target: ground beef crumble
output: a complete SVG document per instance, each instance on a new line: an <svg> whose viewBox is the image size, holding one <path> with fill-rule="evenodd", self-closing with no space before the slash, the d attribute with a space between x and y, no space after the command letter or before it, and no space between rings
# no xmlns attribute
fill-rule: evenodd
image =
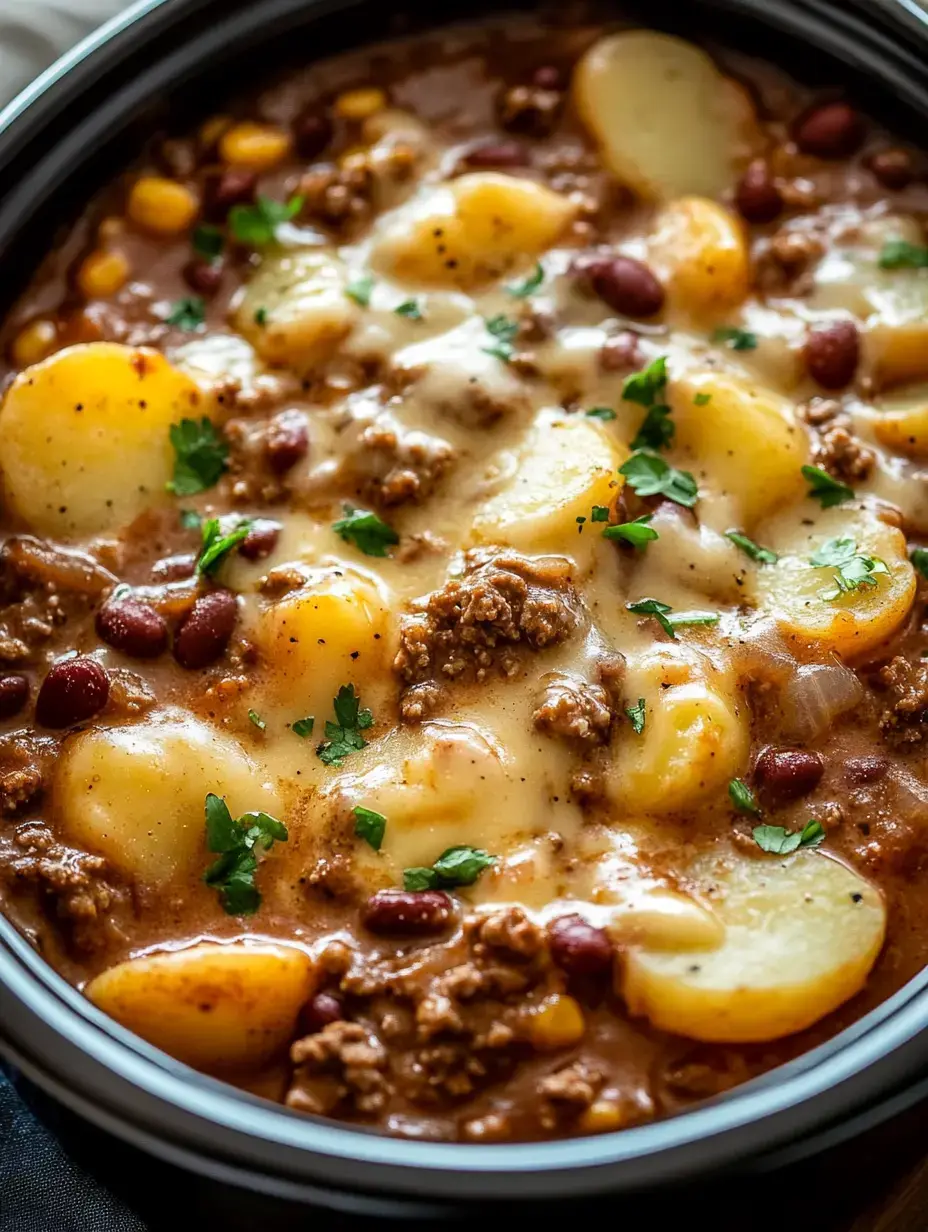
<svg viewBox="0 0 928 1232"><path fill-rule="evenodd" d="M876 462L876 456L873 450L863 444L852 432L852 422L849 416L843 413L841 404L831 399L815 398L800 408L800 415L813 430L815 440L813 456L814 463L843 481L859 481L867 478Z"/></svg>
<svg viewBox="0 0 928 1232"><path fill-rule="evenodd" d="M439 437L419 431L406 429L386 412L363 429L359 436L357 449L353 452L350 463L359 496L366 500L387 508L410 502L419 502L428 497L453 464L457 452L448 442Z"/></svg>
<svg viewBox="0 0 928 1232"><path fill-rule="evenodd" d="M901 656L896 656L879 672L879 682L888 692L890 704L883 712L880 719L880 727L887 740L898 745L921 742L928 731L928 664L924 661L914 663Z"/></svg>
<svg viewBox="0 0 928 1232"><path fill-rule="evenodd" d="M594 1102L606 1079L606 1074L603 1067L585 1059L581 1058L541 1078L535 1087L540 1103L539 1120L545 1129L554 1130L565 1118L585 1109Z"/></svg>
<svg viewBox="0 0 928 1232"><path fill-rule="evenodd" d="M557 673L546 683L543 701L534 712L533 721L537 729L551 736L583 745L593 746L607 743L614 715L609 694L603 686Z"/></svg>

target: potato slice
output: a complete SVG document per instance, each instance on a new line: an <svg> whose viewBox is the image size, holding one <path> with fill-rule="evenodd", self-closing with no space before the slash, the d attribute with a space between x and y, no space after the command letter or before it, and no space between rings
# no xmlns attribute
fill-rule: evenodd
<svg viewBox="0 0 928 1232"><path fill-rule="evenodd" d="M203 1071L220 1072L259 1066L285 1047L294 1034L298 1012L313 990L315 982L314 967L307 953L291 945L238 942L231 944L201 943L186 949L146 954L116 965L93 979L84 990L92 1002L127 1028L175 1058Z"/></svg>
<svg viewBox="0 0 928 1232"><path fill-rule="evenodd" d="M658 1028L708 1042L744 1043L771 1040L805 1029L855 995L864 984L883 943L886 920L885 906L878 890L842 864L819 852L800 852L790 858L711 857L691 870L690 878L712 904L725 929L724 940L717 948L696 953L690 948L675 952L660 948L633 947L628 951L620 988L631 1013L645 1016Z"/></svg>
<svg viewBox="0 0 928 1232"><path fill-rule="evenodd" d="M206 399L192 379L176 370L158 351L101 342L69 347L16 375L0 407L0 459L5 497L12 509L39 533L68 539L120 528L166 496L166 485L172 476L174 456L168 429L185 417L201 418L206 412Z"/></svg>
<svg viewBox="0 0 928 1232"><path fill-rule="evenodd" d="M648 246L651 264L668 290L671 311L675 311L699 321L707 321L721 316L740 306L749 294L751 275L746 232L743 224L729 210L706 198L688 197L673 201L658 214Z"/></svg>
<svg viewBox="0 0 928 1232"><path fill-rule="evenodd" d="M602 38L585 54L574 73L573 90L579 114L601 147L604 161L617 177L648 199L669 199L690 193L715 198L731 186L759 139L755 112L744 89L722 74L706 53L689 43L669 35L645 31L627 31Z"/></svg>
<svg viewBox="0 0 928 1232"><path fill-rule="evenodd" d="M914 393L884 401L879 411L873 418L873 432L881 444L894 451L912 458L921 459L928 457L928 390L923 388Z"/></svg>
<svg viewBox="0 0 928 1232"><path fill-rule="evenodd" d="M205 845L204 801L209 791L225 797L234 816L251 809L280 815L276 796L237 741L183 711L174 710L133 725L85 731L68 740L57 767L53 790L55 807L64 833L78 844L106 857L114 866L146 883L161 884L176 874L184 875L209 859Z"/></svg>
<svg viewBox="0 0 928 1232"><path fill-rule="evenodd" d="M667 391L677 429L673 442L674 454L700 479L705 475L715 494L735 497L744 525L750 528L756 521L802 496L806 486L800 467L809 461L808 433L797 423L789 401L743 377L706 371L672 381Z"/></svg>
<svg viewBox="0 0 928 1232"><path fill-rule="evenodd" d="M812 525L797 525L795 515L766 532L764 539L781 555L777 564L758 571L756 579L757 599L761 609L774 617L786 639L820 653L829 650L847 657L861 656L889 637L903 624L914 600L917 585L914 570L907 557L904 534L874 517L872 513L837 508L823 512ZM832 600L822 597L833 585L836 571L834 567L812 568L810 560L830 538L852 538L860 553L884 561L889 573L874 575L877 585L849 591Z"/></svg>
<svg viewBox="0 0 928 1232"><path fill-rule="evenodd" d="M294 252L282 252L267 256L246 287L235 314L235 325L267 363L307 370L327 360L354 326L359 314L358 306L345 295L349 277L343 263L328 250L307 249Z"/></svg>
<svg viewBox="0 0 928 1232"><path fill-rule="evenodd" d="M399 281L417 285L471 288L502 276L520 260L537 256L554 244L576 213L576 205L557 193L528 179L487 172L466 175L439 189L430 189L385 221L385 229L372 251L372 265Z"/></svg>

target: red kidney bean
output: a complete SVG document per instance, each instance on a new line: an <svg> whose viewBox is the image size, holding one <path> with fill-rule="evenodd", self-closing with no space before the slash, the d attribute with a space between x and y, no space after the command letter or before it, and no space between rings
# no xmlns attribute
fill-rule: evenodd
<svg viewBox="0 0 928 1232"><path fill-rule="evenodd" d="M861 145L864 135L864 127L861 116L845 102L831 102L815 107L799 119L794 129L794 137L797 145L803 153L826 159L841 159L853 154Z"/></svg>
<svg viewBox="0 0 928 1232"><path fill-rule="evenodd" d="M154 658L164 652L168 643L168 630L166 622L159 612L141 601L129 597L105 602L97 613L95 625L98 637L107 644L127 655L138 658Z"/></svg>
<svg viewBox="0 0 928 1232"><path fill-rule="evenodd" d="M433 890L417 891L393 890L380 890L370 897L362 909L362 922L368 930L378 935L395 936L409 936L430 935L446 931L453 913L453 904L449 895L442 891Z"/></svg>
<svg viewBox="0 0 928 1232"><path fill-rule="evenodd" d="M776 807L809 794L820 783L824 770L824 761L818 753L798 749L769 747L762 752L754 766L754 780L766 805Z"/></svg>
<svg viewBox="0 0 928 1232"><path fill-rule="evenodd" d="M261 559L269 555L274 549L279 538L281 528L279 524L269 521L259 521L251 528L246 537L239 546L239 551L242 556L253 561Z"/></svg>
<svg viewBox="0 0 928 1232"><path fill-rule="evenodd" d="M775 183L766 160L757 158L746 169L736 189L735 199L738 210L748 223L759 224L768 223L778 217L782 210L784 204L782 196Z"/></svg>
<svg viewBox="0 0 928 1232"><path fill-rule="evenodd" d="M621 255L596 259L580 268L580 272L588 277L593 290L611 309L623 315L635 318L653 316L663 308L665 294L663 286L647 265L633 258Z"/></svg>
<svg viewBox="0 0 928 1232"><path fill-rule="evenodd" d="M888 759L880 755L867 755L848 759L844 762L844 777L847 782L857 785L878 781L884 777L890 767Z"/></svg>
<svg viewBox="0 0 928 1232"><path fill-rule="evenodd" d="M473 148L464 155L462 161L468 168L494 169L519 167L528 165L530 160L527 151L520 143L513 141L501 141L484 143Z"/></svg>
<svg viewBox="0 0 928 1232"><path fill-rule="evenodd" d="M182 272L184 279L190 288L204 296L210 297L217 292L221 283L223 274L223 268L221 262L212 262L202 258L195 258L186 264Z"/></svg>
<svg viewBox="0 0 928 1232"><path fill-rule="evenodd" d="M254 199L257 188L258 178L255 173L244 169L230 168L206 182L204 204L207 215L215 218L224 219L231 207L238 204L247 204Z"/></svg>
<svg viewBox="0 0 928 1232"><path fill-rule="evenodd" d="M558 917L548 927L547 934L551 956L554 962L570 975L597 975L607 973L611 968L613 956L613 947L605 931L590 924L577 913Z"/></svg>
<svg viewBox="0 0 928 1232"><path fill-rule="evenodd" d="M321 1031L326 1025L343 1019L344 1011L340 999L332 993L321 992L314 995L301 1011L300 1018L302 1027L307 1033L312 1034Z"/></svg>
<svg viewBox="0 0 928 1232"><path fill-rule="evenodd" d="M838 390L847 386L853 379L859 362L860 350L859 332L856 325L850 321L843 320L815 329L807 337L804 352L806 367L809 374L821 387L830 390Z"/></svg>
<svg viewBox="0 0 928 1232"><path fill-rule="evenodd" d="M195 570L196 558L193 553L185 553L163 558L154 563L151 569L151 578L159 582L169 582L183 580L192 576Z"/></svg>
<svg viewBox="0 0 928 1232"><path fill-rule="evenodd" d="M279 474L283 474L290 469L306 455L309 443L305 416L299 411L284 411L275 416L269 423L265 444L265 450L268 463L272 470Z"/></svg>
<svg viewBox="0 0 928 1232"><path fill-rule="evenodd" d="M0 678L0 719L10 718L19 712L27 702L30 691L29 683L25 676L12 674Z"/></svg>
<svg viewBox="0 0 928 1232"><path fill-rule="evenodd" d="M536 69L532 77L532 84L540 89L549 90L555 90L562 89L564 83L562 73L555 65L545 65Z"/></svg>
<svg viewBox="0 0 928 1232"><path fill-rule="evenodd" d="M217 589L197 598L190 611L182 621L175 635L173 653L180 666L189 669L198 669L208 666L222 656L227 647L233 631L237 616L237 603L235 595L229 590Z"/></svg>
<svg viewBox="0 0 928 1232"><path fill-rule="evenodd" d="M53 728L65 728L90 718L105 707L109 693L109 680L103 667L94 659L84 656L78 656L53 663L39 689L36 705L36 719L39 724Z"/></svg>
<svg viewBox="0 0 928 1232"><path fill-rule="evenodd" d="M913 181L915 174L912 157L908 151L902 148L888 147L872 154L867 161L868 166L881 185L887 189L896 191L906 188Z"/></svg>
<svg viewBox="0 0 928 1232"><path fill-rule="evenodd" d="M309 110L300 114L293 123L292 130L297 153L304 159L311 160L323 153L333 136L333 129L331 121L325 113Z"/></svg>

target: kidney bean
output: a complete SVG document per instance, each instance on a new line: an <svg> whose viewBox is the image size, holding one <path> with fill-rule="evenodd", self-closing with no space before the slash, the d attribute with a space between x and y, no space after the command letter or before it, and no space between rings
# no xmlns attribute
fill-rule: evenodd
<svg viewBox="0 0 928 1232"><path fill-rule="evenodd" d="M665 296L664 288L648 266L633 258L622 255L612 257L596 259L581 269L588 277L595 293L613 310L623 315L635 318L653 316L663 307Z"/></svg>
<svg viewBox="0 0 928 1232"><path fill-rule="evenodd" d="M416 891L394 890L380 890L370 897L362 909L362 922L368 930L378 935L395 936L409 936L430 935L446 931L453 913L453 902L446 892L435 890Z"/></svg>
<svg viewBox="0 0 928 1232"><path fill-rule="evenodd" d="M815 107L800 118L794 129L794 137L797 145L803 153L826 159L841 159L853 154L861 145L864 135L864 127L861 116L845 102L831 102Z"/></svg>
<svg viewBox="0 0 928 1232"><path fill-rule="evenodd" d="M300 1015L301 1028L309 1034L317 1033L330 1023L341 1020L344 1016L344 1012L342 1004L338 997L331 993L321 992L314 995L303 1008Z"/></svg>
<svg viewBox="0 0 928 1232"><path fill-rule="evenodd" d="M867 160L867 164L873 174L882 186L890 190L900 190L905 188L913 181L915 174L912 158L909 152L903 148L887 147L872 154Z"/></svg>
<svg viewBox="0 0 928 1232"><path fill-rule="evenodd" d="M261 559L269 555L273 550L279 538L281 527L276 523L269 521L259 521L251 528L246 537L239 546L239 551L242 556L253 561Z"/></svg>
<svg viewBox="0 0 928 1232"><path fill-rule="evenodd" d="M204 207L210 217L224 219L231 207L238 204L246 204L252 201L256 194L258 179L254 172L239 168L229 168L208 181L205 187Z"/></svg>
<svg viewBox="0 0 928 1232"><path fill-rule="evenodd" d="M289 470L307 454L309 444L305 416L297 411L284 411L275 416L269 423L265 444L265 452L269 466L278 474L282 474Z"/></svg>
<svg viewBox="0 0 928 1232"><path fill-rule="evenodd" d="M527 151L520 143L512 141L482 143L468 151L463 157L462 161L468 168L494 169L519 167L528 165L530 160Z"/></svg>
<svg viewBox="0 0 928 1232"><path fill-rule="evenodd" d="M293 123L292 130L297 153L304 159L310 160L320 156L333 137L332 122L324 112L309 110L300 114Z"/></svg>
<svg viewBox="0 0 928 1232"><path fill-rule="evenodd" d="M109 680L103 667L94 659L84 656L78 656L53 663L39 689L36 705L36 719L39 724L53 728L65 728L90 718L105 707L109 693Z"/></svg>
<svg viewBox="0 0 928 1232"><path fill-rule="evenodd" d="M889 769L889 760L881 755L867 755L848 759L844 762L844 777L847 782L857 785L874 782L883 778Z"/></svg>
<svg viewBox="0 0 928 1232"><path fill-rule="evenodd" d="M570 975L595 975L607 973L611 968L613 956L613 948L605 931L590 924L577 913L556 918L548 927L547 934L551 956L554 962Z"/></svg>
<svg viewBox="0 0 928 1232"><path fill-rule="evenodd" d="M191 553L184 553L163 558L157 561L152 565L151 572L152 579L159 582L170 582L183 580L192 576L195 570L196 556Z"/></svg>
<svg viewBox="0 0 928 1232"><path fill-rule="evenodd" d="M0 677L0 719L10 718L19 712L27 702L30 691L29 683L25 676L14 674Z"/></svg>
<svg viewBox="0 0 928 1232"><path fill-rule="evenodd" d="M223 268L221 262L212 262L202 258L195 258L185 265L182 272L185 281L193 290L207 297L214 295L218 290L222 280Z"/></svg>
<svg viewBox="0 0 928 1232"><path fill-rule="evenodd" d="M162 615L153 608L137 599L129 598L107 601L98 611L95 624L98 637L112 647L130 656L138 658L155 658L165 651L168 643L168 627Z"/></svg>
<svg viewBox="0 0 928 1232"><path fill-rule="evenodd" d="M766 805L776 807L809 794L820 783L824 770L824 761L818 753L798 749L769 747L762 752L754 766L754 780Z"/></svg>
<svg viewBox="0 0 928 1232"><path fill-rule="evenodd" d="M845 320L813 330L808 336L804 351L806 367L809 374L821 387L830 390L838 390L847 386L854 377L859 360L860 350L859 332L855 323Z"/></svg>
<svg viewBox="0 0 928 1232"><path fill-rule="evenodd" d="M760 224L767 223L778 217L783 208L783 198L775 183L766 160L757 158L746 169L736 189L735 199L738 210L748 223Z"/></svg>
<svg viewBox="0 0 928 1232"><path fill-rule="evenodd" d="M190 611L180 624L175 635L173 653L180 666L189 669L198 669L208 666L222 656L230 640L237 616L237 603L235 595L229 590L217 589L197 598Z"/></svg>

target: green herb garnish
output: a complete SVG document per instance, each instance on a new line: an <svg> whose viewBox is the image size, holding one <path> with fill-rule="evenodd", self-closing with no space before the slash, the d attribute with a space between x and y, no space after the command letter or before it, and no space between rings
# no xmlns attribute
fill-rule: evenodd
<svg viewBox="0 0 928 1232"><path fill-rule="evenodd" d="M175 452L174 478L166 486L178 496L192 495L215 485L226 469L229 450L227 445L208 418L204 417L200 421L185 419L169 428L169 437Z"/></svg>
<svg viewBox="0 0 928 1232"><path fill-rule="evenodd" d="M647 407L654 405L667 385L667 357L661 356L654 360L644 369L627 377L623 383L622 392L622 399Z"/></svg>
<svg viewBox="0 0 928 1232"><path fill-rule="evenodd" d="M626 542L639 549L643 549L647 543L659 538L659 533L649 525L652 515L648 514L637 518L633 521L606 527L602 533L603 537L609 540L620 540Z"/></svg>
<svg viewBox="0 0 928 1232"><path fill-rule="evenodd" d="M192 332L201 326L205 320L205 303L202 297L198 296L184 297L173 304L170 313L165 319L166 324L171 325L188 332Z"/></svg>
<svg viewBox="0 0 928 1232"><path fill-rule="evenodd" d="M761 546L742 533L732 529L725 532L725 536L753 560L761 564L775 564L779 559L778 554L771 549Z"/></svg>
<svg viewBox="0 0 928 1232"><path fill-rule="evenodd" d="M267 325L268 317L268 312L267 308L262 306L257 309L254 314L254 323L260 327L264 327Z"/></svg>
<svg viewBox="0 0 928 1232"><path fill-rule="evenodd" d="M404 888L413 891L441 888L452 888L472 885L484 870L496 863L496 858L484 850L468 846L457 846L446 849L431 867L417 867L404 869Z"/></svg>
<svg viewBox="0 0 928 1232"><path fill-rule="evenodd" d="M423 319L423 314L420 306L417 300L413 299L407 299L394 309L395 314L410 320L419 321Z"/></svg>
<svg viewBox="0 0 928 1232"><path fill-rule="evenodd" d="M360 733L373 725L372 712L368 709L360 709L360 700L352 684L341 686L333 703L336 722L326 721L324 730L326 739L315 750L325 765L340 767L345 757L366 747L367 742Z"/></svg>
<svg viewBox="0 0 928 1232"><path fill-rule="evenodd" d="M711 400L712 395L704 392L697 392L694 397L693 400L694 405L698 407L702 407L708 404Z"/></svg>
<svg viewBox="0 0 928 1232"><path fill-rule="evenodd" d="M249 520L242 521L228 534L223 535L219 518L210 518L203 523L201 530L202 540L201 549L196 565L196 573L203 575L211 575L215 572L224 556L236 547L245 539L252 528L253 523Z"/></svg>
<svg viewBox="0 0 928 1232"><path fill-rule="evenodd" d="M928 267L928 247L917 245L903 239L893 239L885 242L881 250L879 258L879 266L884 269L892 270L901 269L918 269Z"/></svg>
<svg viewBox="0 0 928 1232"><path fill-rule="evenodd" d="M291 728L292 732L299 737L304 739L308 737L312 734L314 726L314 716L307 716L292 723Z"/></svg>
<svg viewBox="0 0 928 1232"><path fill-rule="evenodd" d="M811 818L801 831L790 832L783 827L767 825L762 825L754 828L753 833L754 840L763 851L773 854L788 854L802 847L816 846L824 840L825 832L820 822Z"/></svg>
<svg viewBox="0 0 928 1232"><path fill-rule="evenodd" d="M511 296L520 299L527 298L538 289L545 277L544 269L541 263L537 262L532 273L522 281L507 285L506 289Z"/></svg>
<svg viewBox="0 0 928 1232"><path fill-rule="evenodd" d="M818 568L834 567L836 571L834 578L835 585L822 593L822 598L829 601L839 598L843 594L856 590L874 587L878 584L878 575L889 573L888 567L881 559L864 555L858 552L857 546L853 538L830 538L810 559L811 566Z"/></svg>
<svg viewBox="0 0 928 1232"><path fill-rule="evenodd" d="M673 626L666 616L672 611L672 607L649 597L635 602L626 604L626 609L631 612L643 615L650 615L654 617L666 633L672 638L676 638Z"/></svg>
<svg viewBox="0 0 928 1232"><path fill-rule="evenodd" d="M913 566L922 577L928 579L928 549L921 547L915 547L910 554L910 559Z"/></svg>
<svg viewBox="0 0 928 1232"><path fill-rule="evenodd" d="M304 200L303 196L293 196L285 204L260 196L253 205L238 204L231 208L228 215L228 226L235 240L244 245L259 248L270 244L275 240L277 227L295 217L303 207Z"/></svg>
<svg viewBox="0 0 928 1232"><path fill-rule="evenodd" d="M384 837L386 824L386 817L378 812L366 808L362 806L357 806L352 810L355 821L354 834L368 843L372 849L379 852Z"/></svg>
<svg viewBox="0 0 928 1232"><path fill-rule="evenodd" d="M270 850L275 841L286 841L289 833L282 822L263 812L247 812L234 821L224 800L210 792L205 801L207 848L220 856L205 872L203 879L210 886L218 890L222 907L228 914L237 916L255 913L262 899L255 885L255 875L258 868L256 850Z"/></svg>
<svg viewBox="0 0 928 1232"><path fill-rule="evenodd" d="M709 626L717 624L720 619L720 613L693 610L675 613L668 618L670 625L674 628L690 626Z"/></svg>
<svg viewBox="0 0 928 1232"><path fill-rule="evenodd" d="M597 406L589 409L585 412L586 416L592 418L605 422L616 420L616 413L612 408L603 406Z"/></svg>
<svg viewBox="0 0 928 1232"><path fill-rule="evenodd" d="M742 779L733 779L729 784L728 793L736 809L741 812L754 814L759 816L761 811L755 795L751 788Z"/></svg>
<svg viewBox="0 0 928 1232"><path fill-rule="evenodd" d="M609 516L609 507L594 505L591 509L590 521L594 523L603 522L608 522Z"/></svg>
<svg viewBox="0 0 928 1232"><path fill-rule="evenodd" d="M387 547L395 545L399 542L399 536L395 530L375 513L354 508L346 504L344 508L345 516L332 524L332 529L345 541L354 544L363 554L375 557L387 557Z"/></svg>
<svg viewBox="0 0 928 1232"><path fill-rule="evenodd" d="M647 448L657 450L669 445L675 433L675 425L671 417L671 407L664 405L653 405L648 411L636 435L631 442L633 449Z"/></svg>
<svg viewBox="0 0 928 1232"><path fill-rule="evenodd" d="M224 241L223 231L218 227L208 224L203 224L196 227L192 235L192 248L200 256L210 261L214 261L222 252Z"/></svg>
<svg viewBox="0 0 928 1232"><path fill-rule="evenodd" d="M756 349L758 342L757 334L735 327L720 327L713 332L711 341L719 343L726 343L731 350L738 351L743 351Z"/></svg>
<svg viewBox="0 0 928 1232"><path fill-rule="evenodd" d="M202 523L202 517L196 510L188 509L182 509L179 513L179 519L181 527L188 530L200 530Z"/></svg>
<svg viewBox="0 0 928 1232"><path fill-rule="evenodd" d="M481 348L482 351L504 362L509 362L512 358L514 351L513 343L518 331L518 322L514 321L502 314L498 314L493 317L485 320L486 329L496 340L492 345Z"/></svg>
<svg viewBox="0 0 928 1232"><path fill-rule="evenodd" d="M803 465L800 472L810 485L807 495L818 500L823 509L830 508L854 498L855 493L849 486L831 476L828 472L817 466Z"/></svg>
<svg viewBox="0 0 928 1232"><path fill-rule="evenodd" d="M360 306L365 307L369 306L372 292L375 285L375 278L369 274L365 274L347 284L345 288L345 294Z"/></svg>
<svg viewBox="0 0 928 1232"><path fill-rule="evenodd" d="M645 726L646 718L645 698L639 698L637 704L626 708L625 712L631 723L633 729L636 734L642 734Z"/></svg>
<svg viewBox="0 0 928 1232"><path fill-rule="evenodd" d="M248 717L251 723L257 728L262 731L266 730L266 721L253 709L248 709Z"/></svg>
<svg viewBox="0 0 928 1232"><path fill-rule="evenodd" d="M698 495L698 484L690 473L674 468L652 450L637 449L619 469L619 473L623 474L636 494L640 496L663 495L686 508L695 505Z"/></svg>

